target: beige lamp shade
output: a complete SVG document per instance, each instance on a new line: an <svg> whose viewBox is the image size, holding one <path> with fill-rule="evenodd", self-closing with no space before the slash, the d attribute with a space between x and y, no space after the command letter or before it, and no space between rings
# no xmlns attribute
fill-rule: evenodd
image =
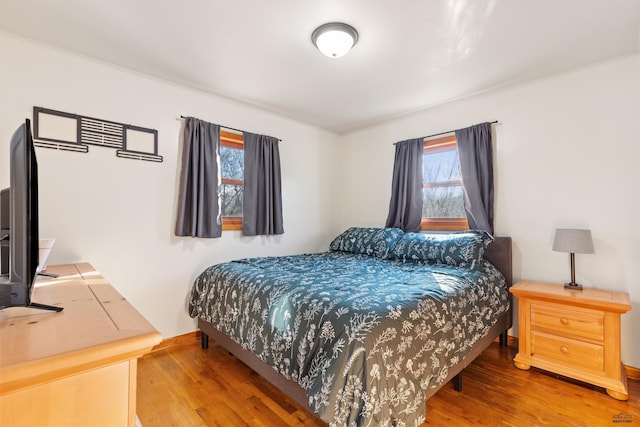
<svg viewBox="0 0 640 427"><path fill-rule="evenodd" d="M591 231L587 229L570 229L560 228L556 230L552 250L557 252L576 253L589 254L594 253L594 249L592 240Z"/></svg>

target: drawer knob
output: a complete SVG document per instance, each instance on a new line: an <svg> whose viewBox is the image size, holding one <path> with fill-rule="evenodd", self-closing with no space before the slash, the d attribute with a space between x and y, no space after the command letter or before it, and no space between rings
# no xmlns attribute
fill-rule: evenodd
<svg viewBox="0 0 640 427"><path fill-rule="evenodd" d="M560 318L560 323L563 325L567 325L569 324L569 320L567 318L563 317Z"/></svg>
<svg viewBox="0 0 640 427"><path fill-rule="evenodd" d="M563 354L567 354L569 351L568 347L564 346L562 346L561 345L560 350Z"/></svg>

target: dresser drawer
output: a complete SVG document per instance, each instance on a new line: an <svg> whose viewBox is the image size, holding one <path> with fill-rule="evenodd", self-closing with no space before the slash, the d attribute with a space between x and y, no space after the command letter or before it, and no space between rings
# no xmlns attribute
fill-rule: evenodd
<svg viewBox="0 0 640 427"><path fill-rule="evenodd" d="M574 310L543 304L531 303L531 324L532 328L544 328L591 339L599 341L603 341L604 337L604 317L603 313L592 310Z"/></svg>
<svg viewBox="0 0 640 427"><path fill-rule="evenodd" d="M531 350L532 356L542 358L572 367L577 367L586 368L598 371L604 371L604 346L571 339L559 337L541 332L532 331L531 336Z"/></svg>

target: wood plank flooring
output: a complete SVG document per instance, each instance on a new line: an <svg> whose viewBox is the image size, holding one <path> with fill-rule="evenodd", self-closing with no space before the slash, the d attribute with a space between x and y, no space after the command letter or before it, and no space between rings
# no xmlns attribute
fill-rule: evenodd
<svg viewBox="0 0 640 427"><path fill-rule="evenodd" d="M324 424L211 340L208 351L201 350L199 343L195 341L158 350L139 359L137 413L143 427L232 426L324 426ZM629 380L630 397L628 401L617 401L608 396L603 389L555 376L533 368L523 372L513 366L512 360L517 350L517 341L510 338L508 348L502 348L495 342L463 372L463 392L455 392L452 384L445 385L437 394L427 401L427 420L422 426L589 426L640 425L640 380Z"/></svg>

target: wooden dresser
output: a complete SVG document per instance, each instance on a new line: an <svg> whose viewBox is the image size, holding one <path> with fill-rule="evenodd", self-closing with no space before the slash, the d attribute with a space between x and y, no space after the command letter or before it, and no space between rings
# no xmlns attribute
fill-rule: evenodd
<svg viewBox="0 0 640 427"><path fill-rule="evenodd" d="M520 281L511 287L510 291L518 297L519 333L519 351L514 360L515 367L527 370L532 366L599 386L604 387L610 396L620 400L628 400L627 376L621 361L620 338L620 316L631 309L628 293L585 288L582 292L566 289L561 285L524 281Z"/></svg>
<svg viewBox="0 0 640 427"><path fill-rule="evenodd" d="M75 426L136 426L136 387L137 359L161 341L161 336L89 263L49 267L46 272L59 274L58 278L39 278L31 299L38 303L64 307L62 313L24 308L10 308L0 311L0 425L16 427Z"/></svg>

